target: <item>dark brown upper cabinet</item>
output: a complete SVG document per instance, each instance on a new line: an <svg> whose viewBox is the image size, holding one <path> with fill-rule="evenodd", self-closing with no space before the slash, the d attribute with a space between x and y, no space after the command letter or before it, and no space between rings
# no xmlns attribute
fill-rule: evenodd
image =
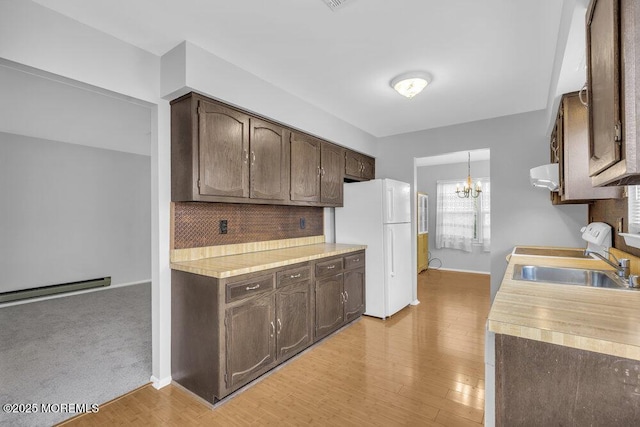
<svg viewBox="0 0 640 427"><path fill-rule="evenodd" d="M191 201L319 206L342 206L343 200L342 186L345 179L345 149L339 146L227 105L192 92L171 102L172 201ZM375 172L375 159L354 152L358 157L357 180L373 179Z"/></svg>
<svg viewBox="0 0 640 427"><path fill-rule="evenodd" d="M349 150L345 150L345 179L355 181L360 181L375 179L375 159L365 155Z"/></svg>
<svg viewBox="0 0 640 427"><path fill-rule="evenodd" d="M288 131L281 127L259 119L251 118L250 123L250 197L253 198L286 201L289 196L289 146L287 141Z"/></svg>
<svg viewBox="0 0 640 427"><path fill-rule="evenodd" d="M640 183L640 151L637 125L640 89L637 82L638 72L640 68L640 29L636 23L640 21L640 3L636 0L592 0L587 11L586 20L587 52L587 81L589 112L589 154L590 158L589 171L594 186L623 185Z"/></svg>
<svg viewBox="0 0 640 427"><path fill-rule="evenodd" d="M291 132L290 142L291 146L291 201L306 204L314 204L324 206L341 206L343 199L343 188L344 152L342 148L308 135L296 132Z"/></svg>
<svg viewBox="0 0 640 427"><path fill-rule="evenodd" d="M321 146L321 203L340 207L343 203L344 162L344 150L336 145L323 142Z"/></svg>
<svg viewBox="0 0 640 427"><path fill-rule="evenodd" d="M303 202L320 202L321 150L322 141L316 138L303 134L292 132L290 137L291 155L291 200Z"/></svg>
<svg viewBox="0 0 640 427"><path fill-rule="evenodd" d="M248 165L249 145L249 116L204 100L199 100L197 105L198 127L198 191L201 196L216 196L249 197L249 169Z"/></svg>
<svg viewBox="0 0 640 427"><path fill-rule="evenodd" d="M584 203L599 199L621 198L622 189L615 187L593 187L589 173L589 149L588 110L580 101L578 92L563 95L556 118L556 122L551 139L551 163L559 163L559 187L558 192L551 192L551 199L553 204Z"/></svg>
<svg viewBox="0 0 640 427"><path fill-rule="evenodd" d="M265 121L196 94L191 93L172 102L171 116L172 148L172 201L244 202L255 203L286 203L289 199L289 155L288 130L276 124Z"/></svg>

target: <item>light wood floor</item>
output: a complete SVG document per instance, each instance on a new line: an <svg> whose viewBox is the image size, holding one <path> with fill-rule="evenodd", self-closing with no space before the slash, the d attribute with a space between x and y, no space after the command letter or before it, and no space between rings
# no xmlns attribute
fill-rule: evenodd
<svg viewBox="0 0 640 427"><path fill-rule="evenodd" d="M159 390L146 386L101 407L97 414L84 415L67 422L64 426L145 425L195 426L204 425L236 426L257 425L295 426L308 424L342 426L393 426L397 425L422 426L481 426L484 418L484 330L489 308L489 276L431 270L419 275L418 296L422 304L409 307L385 321L366 316L285 365L248 389L212 410L177 387L169 386Z"/></svg>

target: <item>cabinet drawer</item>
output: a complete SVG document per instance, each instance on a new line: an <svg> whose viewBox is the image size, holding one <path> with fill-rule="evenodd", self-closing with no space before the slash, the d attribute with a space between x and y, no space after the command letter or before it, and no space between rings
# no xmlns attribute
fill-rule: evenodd
<svg viewBox="0 0 640 427"><path fill-rule="evenodd" d="M248 279L233 283L228 283L226 286L226 301L227 303L267 292L274 289L274 284L273 275L255 277L254 279Z"/></svg>
<svg viewBox="0 0 640 427"><path fill-rule="evenodd" d="M315 269L315 273L316 277L320 277L335 274L339 272L343 269L343 258L334 258L329 260L317 263Z"/></svg>
<svg viewBox="0 0 640 427"><path fill-rule="evenodd" d="M358 253L353 255L347 256L344 257L344 268L346 269L350 269L364 267L365 263L365 254L363 253Z"/></svg>
<svg viewBox="0 0 640 427"><path fill-rule="evenodd" d="M311 268L307 265L306 266L294 268L282 271L276 272L276 279L277 287L279 288L288 284L293 283L304 281L310 279L311 273Z"/></svg>

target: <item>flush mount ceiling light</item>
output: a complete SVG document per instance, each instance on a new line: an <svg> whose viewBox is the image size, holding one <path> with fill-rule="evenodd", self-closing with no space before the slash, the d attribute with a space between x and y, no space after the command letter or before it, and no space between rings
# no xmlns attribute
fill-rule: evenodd
<svg viewBox="0 0 640 427"><path fill-rule="evenodd" d="M394 89L400 94L408 98L412 98L423 90L431 81L431 77L428 73L422 72L410 72L398 76L391 80L390 85Z"/></svg>

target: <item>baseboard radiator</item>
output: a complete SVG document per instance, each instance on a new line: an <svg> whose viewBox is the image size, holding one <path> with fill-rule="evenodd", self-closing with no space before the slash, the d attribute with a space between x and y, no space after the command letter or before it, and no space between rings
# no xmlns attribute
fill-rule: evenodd
<svg viewBox="0 0 640 427"><path fill-rule="evenodd" d="M0 303L21 300L30 298L41 297L56 294L84 290L93 288L110 286L111 282L111 276L88 280L40 287L22 290L12 291L0 293Z"/></svg>

